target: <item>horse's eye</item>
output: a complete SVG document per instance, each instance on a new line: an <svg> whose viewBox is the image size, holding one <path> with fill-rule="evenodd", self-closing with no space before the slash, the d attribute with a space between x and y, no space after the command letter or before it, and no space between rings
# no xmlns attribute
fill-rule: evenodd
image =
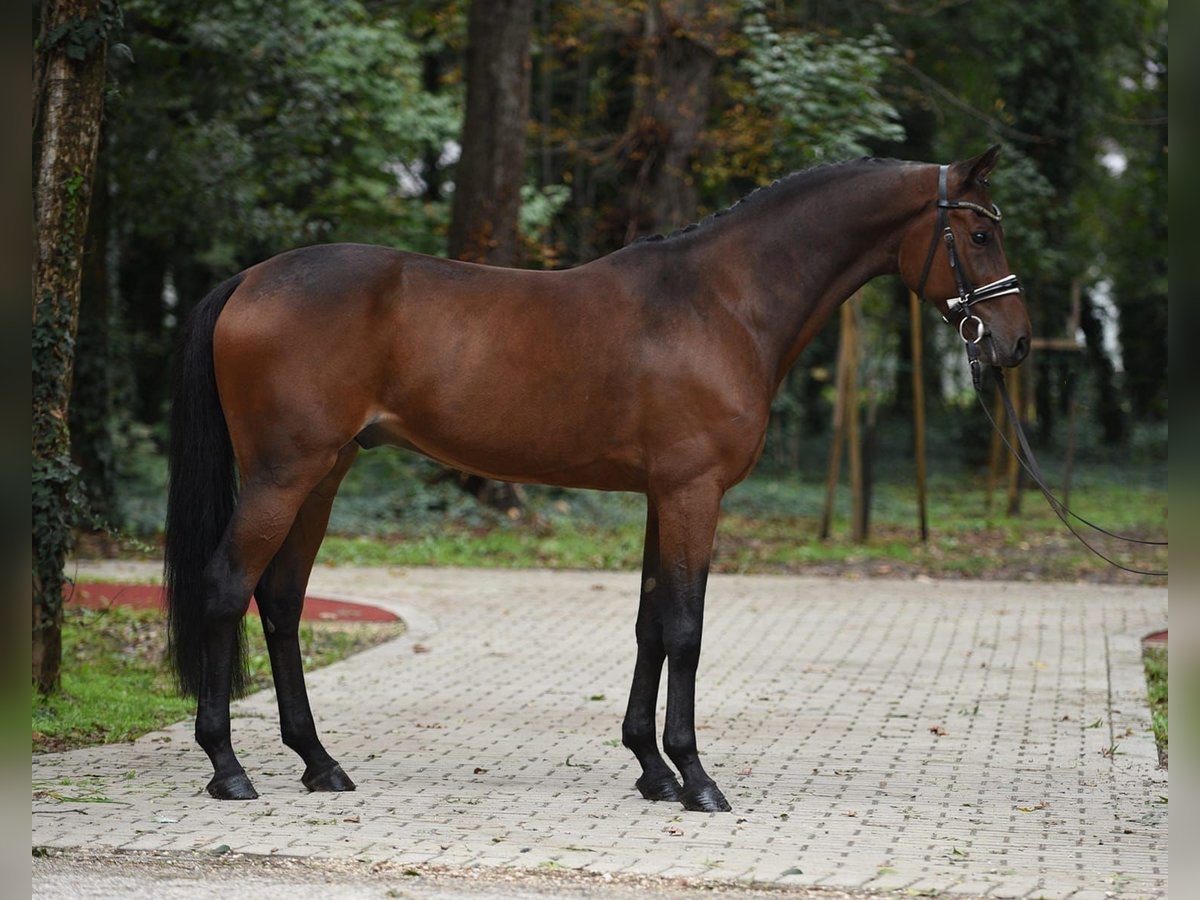
<svg viewBox="0 0 1200 900"><path fill-rule="evenodd" d="M971 238L973 242L978 245L983 245L987 243L990 237L989 233L982 231L977 231L972 233Z"/></svg>

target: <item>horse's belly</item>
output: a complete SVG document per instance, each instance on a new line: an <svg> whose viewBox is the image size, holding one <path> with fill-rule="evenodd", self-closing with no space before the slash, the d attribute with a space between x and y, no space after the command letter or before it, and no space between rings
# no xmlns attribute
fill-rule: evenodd
<svg viewBox="0 0 1200 900"><path fill-rule="evenodd" d="M362 431L357 441L366 448L384 444L410 449L450 466L485 477L512 482L548 484L567 487L638 491L645 489L646 481L643 453L635 440L611 430L598 431L584 424L578 415L560 419L526 409L511 417L494 408L486 412L477 408L474 415L448 420L444 413L413 411L383 416Z"/></svg>

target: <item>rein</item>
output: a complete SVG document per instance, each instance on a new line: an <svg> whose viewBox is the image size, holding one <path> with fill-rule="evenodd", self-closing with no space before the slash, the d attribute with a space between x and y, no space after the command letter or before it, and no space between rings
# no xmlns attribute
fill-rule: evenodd
<svg viewBox="0 0 1200 900"><path fill-rule="evenodd" d="M978 346L987 333L982 319L971 311L976 304L1012 293L1022 293L1017 276L1011 274L977 288L973 287L961 266L947 212L951 209L969 209L996 222L1001 222L1001 212L995 205L990 209L968 201L948 199L948 165L939 167L937 214L934 231L916 293L924 297L924 290L940 238L945 243L950 266L959 296L946 301L949 314L958 316L957 328L964 345L972 375L973 386L984 413L1004 444L1040 490L1051 508L1075 538L1094 554L1115 567L1134 574L1166 578L1168 572L1134 568L1115 561L1088 542L1071 523L1073 519L1107 536L1127 543L1151 546L1169 546L1169 542L1144 540L1116 534L1076 514L1052 493L1043 479L1040 467L1010 398L1001 366L992 366L991 371L1020 448L1014 448L992 415L983 397L982 372ZM975 336L970 339L964 330L968 322L974 322Z"/></svg>
<svg viewBox="0 0 1200 900"><path fill-rule="evenodd" d="M1002 368L993 366L991 371L1004 405L1006 414L1013 427L1021 452L1014 448L990 412L983 396L978 379L975 384L976 395L985 414L1005 445L1030 477L1046 499L1048 504L1074 537L1096 556L1115 567L1134 574L1162 577L1168 577L1168 571L1146 570L1127 566L1114 560L1089 543L1070 522L1071 518L1107 536L1126 543L1153 546L1169 546L1169 542L1138 539L1114 533L1075 513L1052 493L1042 477L1040 467L1026 436L1007 389ZM973 372L978 364L977 357L972 361Z"/></svg>

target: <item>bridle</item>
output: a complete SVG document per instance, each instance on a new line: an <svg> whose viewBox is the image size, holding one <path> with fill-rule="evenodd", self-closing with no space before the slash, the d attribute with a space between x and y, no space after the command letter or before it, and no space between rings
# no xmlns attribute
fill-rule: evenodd
<svg viewBox="0 0 1200 900"><path fill-rule="evenodd" d="M978 354L978 345L987 333L984 323L972 310L977 304L1013 293L1021 294L1021 287L1016 275L1010 274L982 286L974 287L961 265L953 232L948 220L948 209L967 209L998 223L1002 220L1001 210L993 204L990 209L966 200L948 198L948 165L941 165L939 169L937 211L934 229L917 289L917 295L924 297L924 291L940 239L946 246L949 263L959 296L945 300L948 314L942 318L949 323L948 315L957 317L956 328L966 347L976 388L980 385L981 372ZM973 338L968 337L965 329L968 323L973 323L975 334Z"/></svg>
<svg viewBox="0 0 1200 900"><path fill-rule="evenodd" d="M922 298L940 238L945 243L950 267L955 280L958 296L945 301L948 315L942 318L950 324L950 316L957 317L956 327L966 349L976 395L987 417L1007 447L1044 495L1053 511L1079 541L1100 558L1123 570L1143 575L1166 576L1166 571L1145 570L1123 565L1098 550L1082 536L1070 522L1071 518L1117 540L1140 545L1167 546L1167 542L1136 539L1113 533L1074 513L1049 490L1007 390L1002 368L992 366L993 375L1020 448L1015 448L993 417L983 396L982 375L978 346L987 333L983 320L971 310L975 305L1004 295L1023 292L1018 279L1013 273L976 288L964 271L957 253L954 235L948 220L948 209L968 209L999 223L1002 217L999 208L993 204L992 209L964 200L949 200L948 195L948 165L939 167L937 213L934 230L916 292ZM968 323L974 323L975 335L968 338L965 328Z"/></svg>

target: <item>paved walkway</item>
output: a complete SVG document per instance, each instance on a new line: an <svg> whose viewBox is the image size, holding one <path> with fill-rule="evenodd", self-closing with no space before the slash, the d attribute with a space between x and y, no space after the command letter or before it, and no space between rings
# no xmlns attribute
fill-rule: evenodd
<svg viewBox="0 0 1200 900"><path fill-rule="evenodd" d="M261 800L220 804L203 793L210 769L186 722L128 744L33 758L33 845L57 848L205 851L451 865L585 870L857 889L987 894L992 897L1166 896L1168 773L1158 768L1145 697L1138 638L1167 625L1167 590L1087 585L874 581L718 576L711 579L698 697L701 751L735 813L708 816L640 800L633 788L637 765L617 742L633 660L637 575L586 572L318 569L311 588L322 596L370 600L407 620L408 635L310 676L311 698L326 744L360 786L355 794L305 794L298 760L279 743L273 694L262 692L235 705L234 740ZM157 567L112 564L81 567L80 577L150 577Z"/></svg>

